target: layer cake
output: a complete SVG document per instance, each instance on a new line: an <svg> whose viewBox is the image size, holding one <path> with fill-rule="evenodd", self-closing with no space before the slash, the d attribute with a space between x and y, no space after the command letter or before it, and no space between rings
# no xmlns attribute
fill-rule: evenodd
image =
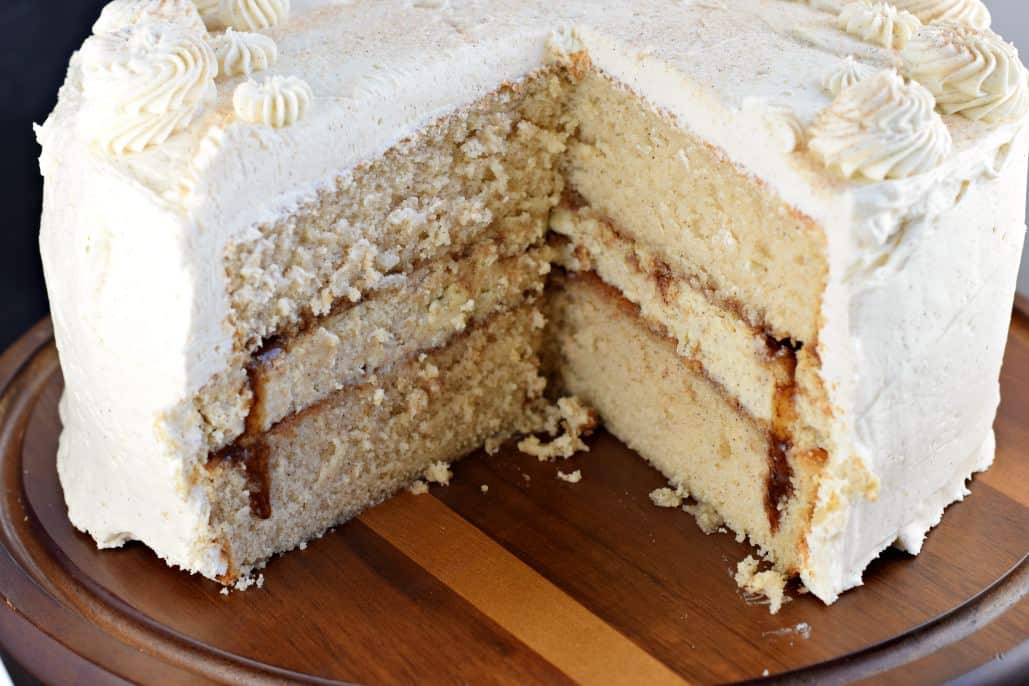
<svg viewBox="0 0 1029 686"><path fill-rule="evenodd" d="M869 562L891 543L915 554L947 505L967 494L966 479L992 462L999 373L1025 226L1029 82L1015 50L989 29L990 15L978 0L645 2L226 0L115 0L71 63L57 107L39 131L45 188L41 246L65 384L58 466L72 522L106 548L140 539L173 566L236 585L276 553L290 550L406 486L431 467L516 435L592 425L568 394L597 411L605 426L668 478L676 498L692 497L691 510L748 538L777 575L796 576L827 604L858 583Z"/></svg>

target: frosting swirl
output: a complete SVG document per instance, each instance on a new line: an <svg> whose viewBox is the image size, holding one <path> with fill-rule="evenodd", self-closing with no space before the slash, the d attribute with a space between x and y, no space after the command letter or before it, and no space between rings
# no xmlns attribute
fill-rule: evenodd
<svg viewBox="0 0 1029 686"><path fill-rule="evenodd" d="M237 30L254 31L270 28L287 20L290 12L291 0L220 0L220 15L223 22Z"/></svg>
<svg viewBox="0 0 1029 686"><path fill-rule="evenodd" d="M105 6L92 28L94 34L99 35L112 33L128 26L146 23L164 23L180 25L200 33L206 33L206 28L192 0L115 0Z"/></svg>
<svg viewBox="0 0 1029 686"><path fill-rule="evenodd" d="M986 6L979 0L892 0L893 4L900 9L909 11L926 24L944 21L966 24L975 28L984 29L989 27L991 23L991 15Z"/></svg>
<svg viewBox="0 0 1029 686"><path fill-rule="evenodd" d="M230 28L224 34L212 39L211 45L216 55L220 70L220 74L228 76L235 75L249 75L254 72L266 70L277 61L278 52L275 41L269 37L258 33L238 32Z"/></svg>
<svg viewBox="0 0 1029 686"><path fill-rule="evenodd" d="M303 118L309 109L313 98L312 90L305 80L295 77L272 76L259 83L251 79L239 85L234 92L233 101L235 112L242 120L255 124L262 124L277 128L281 128L291 126Z"/></svg>
<svg viewBox="0 0 1029 686"><path fill-rule="evenodd" d="M836 96L844 89L858 82L870 72L868 68L858 62L852 56L848 56L836 68L827 74L823 81L823 86L831 95Z"/></svg>
<svg viewBox="0 0 1029 686"><path fill-rule="evenodd" d="M960 114L972 120L993 124L1017 119L1029 112L1029 84L1026 71L1019 59L1017 50L990 30L979 30L965 25L942 23L928 25L919 31L902 53L907 74L927 87L935 96L938 109L945 114Z"/></svg>
<svg viewBox="0 0 1029 686"><path fill-rule="evenodd" d="M921 25L917 17L906 11L899 10L888 2L877 0L856 0L844 6L840 11L837 22L840 28L864 41L879 45L888 49L901 49Z"/></svg>
<svg viewBox="0 0 1029 686"><path fill-rule="evenodd" d="M933 94L917 83L907 83L893 70L882 70L841 91L833 103L817 115L809 131L809 149L829 167L837 169L847 178L859 175L871 180L898 179L929 171L949 155L952 148L951 137L940 115L934 111Z"/></svg>
<svg viewBox="0 0 1029 686"><path fill-rule="evenodd" d="M146 23L131 25L114 32L90 37L81 50L82 57L84 105L81 125L88 138L109 154L120 155L163 143L171 135L187 127L197 114L216 94L214 82L217 71L215 56L203 36L179 24Z"/></svg>

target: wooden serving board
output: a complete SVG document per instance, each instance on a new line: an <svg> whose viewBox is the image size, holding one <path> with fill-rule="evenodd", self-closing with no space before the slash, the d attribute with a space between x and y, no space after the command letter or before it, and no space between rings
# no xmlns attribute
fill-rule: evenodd
<svg viewBox="0 0 1029 686"><path fill-rule="evenodd" d="M140 543L102 552L68 522L55 469L61 377L49 322L41 322L0 358L0 594L0 640L7 655L43 681L58 683L275 683L291 680L310 682L524 684L534 683L677 684L757 679L767 670L773 681L830 683L870 678L886 683L938 682L979 669L1011 676L1029 668L1029 563L1029 318L1015 314L1004 368L996 466L973 481L971 498L951 507L917 559L889 550L866 573L864 587L846 594L831 608L792 587L793 600L776 616L738 591L731 577L736 563L751 551L728 534L705 536L687 513L653 507L647 494L664 480L604 432L592 438L590 453L553 465L509 449L492 458L477 454L456 465L453 483L423 496L403 494L292 554L273 560L265 571L263 587L224 596L212 582L168 568ZM578 485L557 480L556 470L583 472Z"/></svg>

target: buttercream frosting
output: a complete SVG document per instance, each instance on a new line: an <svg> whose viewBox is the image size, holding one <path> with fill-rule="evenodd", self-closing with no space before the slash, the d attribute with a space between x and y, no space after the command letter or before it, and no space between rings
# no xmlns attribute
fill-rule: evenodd
<svg viewBox="0 0 1029 686"><path fill-rule="evenodd" d="M991 31L976 29L965 25L944 23L929 25L920 30L902 52L907 74L927 87L935 96L939 110L946 114L959 114L973 120L993 124L1020 119L1029 111L1029 83L1026 70L1020 62L1016 48Z"/></svg>
<svg viewBox="0 0 1029 686"><path fill-rule="evenodd" d="M981 0L891 0L898 9L909 11L925 24L943 21L961 23L980 29L989 28L992 19L989 11Z"/></svg>
<svg viewBox="0 0 1029 686"><path fill-rule="evenodd" d="M286 21L289 17L291 5L290 0L221 0L220 9L220 19L226 24L238 30L251 31L257 31L273 27Z"/></svg>
<svg viewBox="0 0 1029 686"><path fill-rule="evenodd" d="M191 0L115 0L104 7L99 17L93 26L93 32L97 35L114 32L127 26L159 22L178 24L198 32L207 32L204 23Z"/></svg>
<svg viewBox="0 0 1029 686"><path fill-rule="evenodd" d="M249 80L237 86L233 98L235 112L242 120L255 124L262 124L277 128L288 127L300 121L306 114L313 98L311 87L303 80L297 77L272 76L260 82Z"/></svg>
<svg viewBox="0 0 1029 686"><path fill-rule="evenodd" d="M851 34L863 40L886 48L901 49L920 26L919 20L911 13L898 9L893 5L882 0L854 0L843 7L838 18L839 26Z"/></svg>
<svg viewBox="0 0 1029 686"><path fill-rule="evenodd" d="M823 85L827 92L835 98L842 90L856 83L869 74L871 70L854 59L853 55L848 55L842 62L826 74Z"/></svg>
<svg viewBox="0 0 1029 686"><path fill-rule="evenodd" d="M214 78L217 72L215 56L202 35L182 24L138 23L112 32L94 36L87 40L82 49L84 108L80 124L88 137L105 151L114 155L140 151L163 142L171 135L186 128L202 108L215 98Z"/></svg>
<svg viewBox="0 0 1029 686"><path fill-rule="evenodd" d="M229 76L234 75L249 75L255 72L266 70L277 61L278 53L275 41L270 37L257 33L237 31L230 28L222 34L213 38L211 44L217 57L220 74Z"/></svg>
<svg viewBox="0 0 1029 686"><path fill-rule="evenodd" d="M906 83L894 70L883 70L840 92L832 104L816 117L810 131L809 148L829 166L837 169L846 177L858 175L874 180L904 178L931 170L950 154L953 145L948 129L934 109L935 104L932 94L917 83Z"/></svg>

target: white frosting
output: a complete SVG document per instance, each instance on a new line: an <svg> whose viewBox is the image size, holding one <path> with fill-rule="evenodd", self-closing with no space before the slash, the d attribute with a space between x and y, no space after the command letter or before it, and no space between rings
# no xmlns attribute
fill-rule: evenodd
<svg viewBox="0 0 1029 686"><path fill-rule="evenodd" d="M924 23L947 22L963 23L976 28L984 29L989 27L992 19L988 9L980 0L892 0L893 4L900 9L911 12Z"/></svg>
<svg viewBox="0 0 1029 686"><path fill-rule="evenodd" d="M899 49L903 47L921 24L915 16L908 12L900 10L885 0L854 0L843 7L839 15L839 26L851 34L869 42L888 48Z"/></svg>
<svg viewBox="0 0 1029 686"><path fill-rule="evenodd" d="M214 79L217 72L215 57L202 36L179 24L143 23L130 25L114 32L94 36L87 40L82 49L84 107L80 125L86 136L110 154L120 155L163 143L169 136L188 127L200 110L215 97Z"/></svg>
<svg viewBox="0 0 1029 686"><path fill-rule="evenodd" d="M823 85L827 92L834 97L846 88L853 85L871 73L870 69L856 61L852 55L848 55L841 63L826 74Z"/></svg>
<svg viewBox="0 0 1029 686"><path fill-rule="evenodd" d="M221 0L193 0L200 15L209 30L217 30L225 27L221 17Z"/></svg>
<svg viewBox="0 0 1029 686"><path fill-rule="evenodd" d="M271 28L288 20L291 6L290 0L220 0L220 19L229 26L238 30L255 31Z"/></svg>
<svg viewBox="0 0 1029 686"><path fill-rule="evenodd" d="M936 98L940 111L947 114L960 114L970 119L992 123L1019 120L1029 111L1029 79L1014 47L989 30L978 30L957 24L934 24L920 30L902 53L908 75L926 86Z"/></svg>
<svg viewBox="0 0 1029 686"><path fill-rule="evenodd" d="M188 487L188 474L206 455L193 395L227 365L234 339L221 257L229 244L276 219L423 126L552 61L555 31L566 52L586 51L594 64L712 145L825 229L829 270L817 348L835 417L802 579L826 602L857 582L867 562L895 540L912 549L972 471L988 464L999 368L1024 223L1024 196L1029 142L1022 119L994 125L959 117L944 117L953 152L928 171L901 179L842 178L813 158L814 140L768 133L797 129L774 125L776 111L807 127L833 101L822 85L832 61L851 55L870 72L894 66L895 54L839 30L836 0L802 3L761 0L617 3L469 0L427 4L401 0L294 0L290 19L268 31L280 50L268 76L301 76L318 96L317 105L286 130L236 120L232 95L245 77L226 77L214 102L166 142L120 158L96 150L82 125L97 101L87 94L87 50L74 58L56 110L39 132L46 183L41 241L56 334L66 380L59 466L72 521L107 546L139 537L172 563L212 576L225 566L208 537L209 503ZM857 474L866 470L879 478L879 499L869 500Z"/></svg>
<svg viewBox="0 0 1029 686"><path fill-rule="evenodd" d="M212 39L211 44L218 61L220 74L225 76L242 75L248 76L253 73L266 70L275 63L278 57L277 46L272 38L258 33L238 32L230 28L225 33Z"/></svg>
<svg viewBox="0 0 1029 686"><path fill-rule="evenodd" d="M858 175L875 180L904 178L931 170L940 164L952 151L951 136L941 117L935 111L935 102L931 93L916 82L906 83L894 70L883 70L840 92L832 104L816 117L810 131L809 148L829 166L838 169L846 178Z"/></svg>
<svg viewBox="0 0 1029 686"><path fill-rule="evenodd" d="M98 35L115 32L120 29L137 24L157 23L168 23L179 24L201 33L206 31L204 24L191 0L115 0L104 7L100 16L93 26L93 32Z"/></svg>
<svg viewBox="0 0 1029 686"><path fill-rule="evenodd" d="M233 98L235 112L242 119L250 123L268 125L274 128L281 128L294 125L304 117L310 107L313 96L310 86L304 81L296 77L287 77L273 76L259 83L252 79L237 86Z"/></svg>

